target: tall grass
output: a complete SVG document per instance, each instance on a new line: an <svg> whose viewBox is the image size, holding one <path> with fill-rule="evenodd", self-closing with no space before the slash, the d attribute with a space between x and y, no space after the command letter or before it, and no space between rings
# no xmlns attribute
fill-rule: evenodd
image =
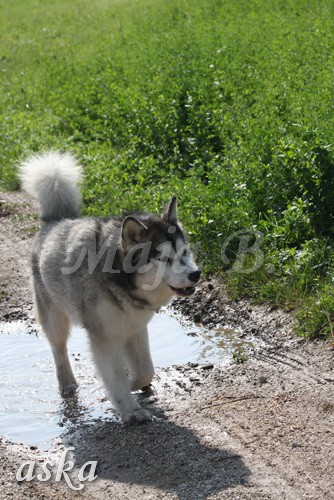
<svg viewBox="0 0 334 500"><path fill-rule="evenodd" d="M15 166L19 159L32 151L48 148L70 149L76 152L87 168L84 195L87 213L95 215L135 208L158 210L171 194L178 194L181 216L194 241L199 242L199 257L206 272L222 274L233 295L246 295L258 300L299 308L299 330L306 334L331 334L334 301L330 292L333 274L334 178L334 96L333 87L334 65L334 4L328 0L199 0L141 0L52 2L48 0L16 0L2 5L0 18L2 79L0 176L3 188L17 188ZM245 229L262 232L264 261L257 271L250 273L230 272L238 245L235 240L224 263L221 256L222 245L233 232ZM253 260L250 253L245 262Z"/></svg>

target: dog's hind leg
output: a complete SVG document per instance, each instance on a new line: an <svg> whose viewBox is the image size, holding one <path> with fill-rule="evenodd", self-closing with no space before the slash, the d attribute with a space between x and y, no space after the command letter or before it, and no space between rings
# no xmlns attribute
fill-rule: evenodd
<svg viewBox="0 0 334 500"><path fill-rule="evenodd" d="M126 352L130 371L131 383L131 390L135 391L143 388L149 386L153 378L155 372L150 352L148 334L147 328L145 328L134 336L130 338L126 345Z"/></svg>
<svg viewBox="0 0 334 500"><path fill-rule="evenodd" d="M64 397L72 397L77 389L78 385L74 376L70 363L67 350L67 342L70 331L70 323L66 314L47 297L43 293L42 297L35 288L35 295L38 318L45 334L50 344L56 368L56 372L58 381L60 394Z"/></svg>

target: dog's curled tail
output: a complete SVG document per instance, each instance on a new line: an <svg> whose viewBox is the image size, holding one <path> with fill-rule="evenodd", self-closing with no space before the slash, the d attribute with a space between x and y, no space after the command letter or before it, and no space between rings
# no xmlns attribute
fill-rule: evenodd
<svg viewBox="0 0 334 500"><path fill-rule="evenodd" d="M77 218L80 214L81 203L80 184L82 177L82 170L75 157L69 153L61 153L57 151L50 151L45 153L33 155L23 162L19 167L19 175L23 189L36 198L40 206L41 217L45 222L67 218Z"/></svg>

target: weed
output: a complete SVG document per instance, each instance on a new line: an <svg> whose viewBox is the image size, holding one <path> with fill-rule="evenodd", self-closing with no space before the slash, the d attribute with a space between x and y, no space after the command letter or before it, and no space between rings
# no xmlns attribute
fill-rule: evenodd
<svg viewBox="0 0 334 500"><path fill-rule="evenodd" d="M232 353L232 361L237 364L241 364L247 361L247 357L246 353L243 350L237 349Z"/></svg>

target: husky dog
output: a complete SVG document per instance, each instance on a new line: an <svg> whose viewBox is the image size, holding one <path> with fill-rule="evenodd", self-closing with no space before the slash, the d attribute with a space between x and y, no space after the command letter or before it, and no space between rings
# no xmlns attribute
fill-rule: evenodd
<svg viewBox="0 0 334 500"><path fill-rule="evenodd" d="M64 398L73 396L78 386L71 367L66 346L71 323L83 326L88 332L93 358L114 406L125 424L141 423L151 420L151 414L141 407L131 392L144 388L150 384L154 375L154 369L149 348L147 324L159 308L169 302L173 295L190 296L195 290L194 286L199 280L200 272L193 260L189 249L187 237L177 218L176 199L172 198L160 217L144 213L135 213L103 219L93 218L80 218L81 199L79 186L82 178L81 168L71 154L52 151L33 156L20 165L20 175L23 188L37 199L40 208L41 228L36 237L32 253L32 273L37 317L49 341L56 367L60 393Z"/></svg>

